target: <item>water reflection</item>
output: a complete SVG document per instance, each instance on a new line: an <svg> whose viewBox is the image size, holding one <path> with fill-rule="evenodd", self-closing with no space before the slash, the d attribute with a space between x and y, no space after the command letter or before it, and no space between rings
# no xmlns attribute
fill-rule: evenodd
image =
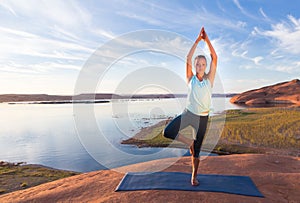
<svg viewBox="0 0 300 203"><path fill-rule="evenodd" d="M91 171L106 168L95 161L82 145L80 138L77 135L72 106L71 104L20 104L16 105L0 104L1 117L0 140L0 159L6 161L15 162L24 161L28 163L41 164L52 167L62 169L78 171ZM132 146L121 145L120 141L132 136L136 133L143 127L151 125L169 116L173 117L179 113L176 102L171 99L165 99L161 100L151 100L135 101L129 105L130 113L130 125L123 122L121 112L110 112L112 103L101 103L93 105L97 122L103 132L107 134L107 138L111 145L126 153L145 155L154 154L159 154L162 148L139 148ZM116 167L148 160L150 159L146 157L132 160L123 159L110 153L110 149L100 142L94 143L94 151L98 159L105 159L110 167ZM168 149L164 155L164 157L178 156L178 154L183 154L188 150L180 149ZM237 107L226 102L226 109L236 108ZM87 120L84 124L89 131L89 121ZM101 153L99 153L99 148L102 148ZM90 104L81 104L85 106ZM96 133L92 131L87 133ZM93 138L90 142L94 142ZM163 158L159 156L155 158Z"/></svg>

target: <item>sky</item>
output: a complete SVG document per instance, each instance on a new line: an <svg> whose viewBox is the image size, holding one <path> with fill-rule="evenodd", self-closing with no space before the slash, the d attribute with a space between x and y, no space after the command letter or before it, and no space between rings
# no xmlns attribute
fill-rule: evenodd
<svg viewBox="0 0 300 203"><path fill-rule="evenodd" d="M154 30L172 33L175 37L165 38L159 42L165 47L169 45L171 54L175 48L186 54L191 46L187 41L193 42L196 38L203 25L218 55L218 66L217 73L222 86L222 93L237 93L294 79L300 77L300 1L294 1L278 0L274 1L258 0L213 0L209 1L195 0L186 1L178 0L169 1L163 0L144 1L140 0L109 1L103 0L84 0L80 1L72 0L0 0L0 94L47 94L70 95L75 92L76 83L83 68L94 54L100 49L102 54L113 56L120 56L116 52L122 50L122 43L119 48L108 51L102 49L105 44L114 42L122 36L141 31ZM116 59L99 82L96 92L116 92L116 88L131 74L146 67L163 67L177 74L184 80L185 76L185 68L184 57L180 57L167 53L151 51L137 51ZM150 48L158 45L138 35L137 39L131 38L127 43L143 49L145 44ZM156 91L146 83L145 88L138 87L133 91L141 93ZM150 77L149 84L154 77L162 80L168 80L168 74L164 75L155 72ZM204 42L200 42L198 46L208 56L209 52Z"/></svg>

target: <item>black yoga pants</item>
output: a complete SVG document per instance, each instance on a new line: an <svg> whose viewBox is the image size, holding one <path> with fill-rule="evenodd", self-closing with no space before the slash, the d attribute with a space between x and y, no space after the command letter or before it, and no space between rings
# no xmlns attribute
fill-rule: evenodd
<svg viewBox="0 0 300 203"><path fill-rule="evenodd" d="M183 129L189 126L192 126L197 134L193 144L194 144L194 157L198 158L200 153L200 151L204 137L206 132L208 119L208 115L206 116L200 116L192 113L186 109L185 109L183 113L172 120L166 127L163 134L166 138L169 138L174 140L178 136L178 132Z"/></svg>

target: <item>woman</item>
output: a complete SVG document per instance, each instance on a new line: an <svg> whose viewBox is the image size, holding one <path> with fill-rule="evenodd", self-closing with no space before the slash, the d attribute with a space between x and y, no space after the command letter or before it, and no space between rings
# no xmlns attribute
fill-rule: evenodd
<svg viewBox="0 0 300 203"><path fill-rule="evenodd" d="M197 179L197 174L199 163L199 156L200 150L206 130L208 120L208 116L210 109L212 92L212 88L214 81L216 72L217 62L217 56L215 51L203 27L200 32L200 33L195 42L191 48L187 56L186 65L186 77L189 89L188 92L188 99L186 108L183 113L174 119L168 124L164 130L164 136L171 139L175 139L186 144L190 146L190 150L192 162L192 171L191 184L194 186L200 185ZM194 63L196 74L194 75L192 71L192 58L196 48L198 44L202 40L204 40L209 48L211 56L210 70L206 75L205 71L207 66L207 62L205 56L199 55L194 59ZM182 129L188 126L192 126L197 134L195 140L186 137L178 133Z"/></svg>

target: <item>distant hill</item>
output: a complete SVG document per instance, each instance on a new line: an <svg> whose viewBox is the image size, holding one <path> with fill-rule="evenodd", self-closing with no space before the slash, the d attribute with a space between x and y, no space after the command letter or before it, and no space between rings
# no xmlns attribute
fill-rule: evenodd
<svg viewBox="0 0 300 203"><path fill-rule="evenodd" d="M69 95L59 95L37 94L6 94L0 95L0 103L3 102L40 102L47 103L51 102L56 103L60 101L60 102L65 103L63 102L68 103L72 102L72 100L77 101L100 100L121 99L131 99L152 98L166 98L183 97L183 95L177 94L179 95L167 94L156 94L134 95L129 95L107 94L103 93L103 94L98 93L96 94L82 94L73 96Z"/></svg>
<svg viewBox="0 0 300 203"><path fill-rule="evenodd" d="M59 96L55 95L39 94L2 94L4 95L0 95L0 102L17 102L42 101L56 101L69 100L73 97L69 96Z"/></svg>
<svg viewBox="0 0 300 203"><path fill-rule="evenodd" d="M253 105L257 105L280 104L293 104L297 106L300 106L300 80L298 79L294 79L294 80L273 85L264 87L257 89L248 91L237 95L232 97L230 100L230 102L238 104Z"/></svg>

